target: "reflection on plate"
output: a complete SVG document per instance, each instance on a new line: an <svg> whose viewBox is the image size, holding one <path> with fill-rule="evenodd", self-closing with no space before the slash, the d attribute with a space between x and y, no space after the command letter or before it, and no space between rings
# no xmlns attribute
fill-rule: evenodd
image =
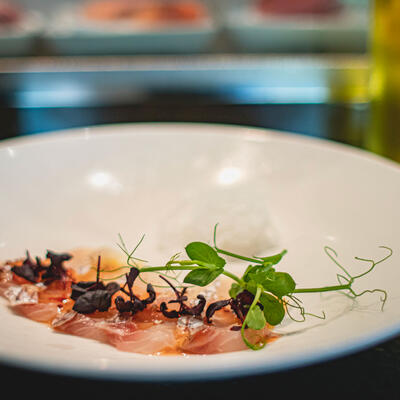
<svg viewBox="0 0 400 400"><path fill-rule="evenodd" d="M325 321L309 315L303 324L287 320L278 329L284 336L258 352L250 351L208 356L162 357L123 353L111 347L82 338L56 334L45 326L12 314L2 301L0 305L1 328L0 357L2 361L46 371L108 379L178 380L223 377L273 371L302 366L357 351L400 333L400 298L398 262L400 171L396 164L350 147L294 135L249 128L218 125L176 124L129 124L88 128L5 141L0 145L0 184L7 196L1 197L0 259L18 257L28 248L32 254L42 254L48 248L61 252L79 246L113 246L120 232L127 243L136 243L143 233L147 235L140 252L153 263L164 261L195 236L200 240L211 240L213 224L219 221L225 247L241 246L251 253L265 254L284 247L289 250L279 267L290 273L300 287L336 284L338 269L323 249L328 245L337 252L338 260L353 273L361 273L369 262L353 258L379 259L386 255L381 246L393 248L393 256L357 283L356 291L377 287L387 290L388 300L382 312L379 293L369 293L354 301L340 293L312 294L299 295L307 311L318 316L325 312ZM232 265L231 269L244 269L246 263Z"/></svg>

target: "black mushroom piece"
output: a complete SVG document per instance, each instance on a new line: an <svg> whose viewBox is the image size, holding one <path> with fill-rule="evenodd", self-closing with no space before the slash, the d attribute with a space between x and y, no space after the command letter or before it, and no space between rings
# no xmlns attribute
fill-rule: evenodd
<svg viewBox="0 0 400 400"><path fill-rule="evenodd" d="M194 316L200 316L204 309L206 302L205 297L201 294L197 296L198 302L195 306L191 307L184 303L188 300L186 294L187 289L185 286L180 292L164 277L160 276L172 289L176 295L176 299L168 301L169 304L174 303L179 303L179 310L168 310L167 304L164 301L160 306L160 310L165 317L170 318L178 318L185 315Z"/></svg>
<svg viewBox="0 0 400 400"><path fill-rule="evenodd" d="M80 281L71 285L72 292L70 298L75 301L73 308L73 310L79 313L86 314L92 313L96 311L107 311L111 306L113 295L120 290L119 284L115 282L111 282L106 285L100 280L100 265L101 259L99 255L97 267L97 276L96 281Z"/></svg>
<svg viewBox="0 0 400 400"><path fill-rule="evenodd" d="M79 281L81 282L73 283L71 287L72 291L70 297L73 300L77 300L80 296L84 295L89 292L102 290L111 293L111 295L115 293L120 290L119 284L115 282L111 282L106 285L100 281Z"/></svg>
<svg viewBox="0 0 400 400"><path fill-rule="evenodd" d="M107 311L111 307L112 297L120 289L119 285L113 282L106 285L102 284L100 285L95 283L90 286L89 284L94 282L80 282L72 286L74 286L71 298L76 301L72 309L78 313L87 314L97 311ZM81 287L89 286L85 289Z"/></svg>
<svg viewBox="0 0 400 400"><path fill-rule="evenodd" d="M211 319L215 312L231 304L231 299L226 299L228 300L222 300L212 303L207 307L206 314L206 319L208 323L211 323Z"/></svg>
<svg viewBox="0 0 400 400"><path fill-rule="evenodd" d="M47 251L46 258L50 259L50 266L43 266L39 257L36 257L34 262L27 251L26 253L26 257L21 266L14 266L11 268L12 272L32 283L37 283L41 281L46 284L49 284L55 280L61 280L68 274L64 267L63 263L73 257L67 253L55 253L51 251Z"/></svg>
<svg viewBox="0 0 400 400"><path fill-rule="evenodd" d="M206 319L208 323L212 322L212 318L215 312L229 305L240 321L243 322L247 314L248 310L254 299L254 295L250 292L245 290L238 294L235 298L232 298L215 302L209 305L206 311ZM262 303L257 304L263 309Z"/></svg>
<svg viewBox="0 0 400 400"><path fill-rule="evenodd" d="M124 285L119 289L124 293L129 296L129 300L125 300L122 296L117 296L115 299L115 303L117 310L121 313L130 313L133 315L140 311L143 311L147 306L155 301L156 297L156 293L153 287L149 282L146 289L148 294L148 297L144 299L141 299L134 294L132 289L134 282L139 274L139 270L132 266L129 272L126 276L126 281Z"/></svg>
<svg viewBox="0 0 400 400"><path fill-rule="evenodd" d="M74 305L73 310L79 313L83 314L87 314L92 313L96 311L106 311L110 308L111 304L111 293L105 290L95 290L93 291L89 291L79 296Z"/></svg>
<svg viewBox="0 0 400 400"><path fill-rule="evenodd" d="M73 257L67 253L55 253L48 250L46 256L47 259L50 259L50 265L45 271L42 276L42 280L47 284L53 281L57 280L61 280L68 274L63 264L66 261L70 260Z"/></svg>
<svg viewBox="0 0 400 400"><path fill-rule="evenodd" d="M39 269L36 263L32 260L28 251L26 253L26 257L23 262L21 266L14 266L10 269L14 274L27 280L32 283L37 283L39 278Z"/></svg>

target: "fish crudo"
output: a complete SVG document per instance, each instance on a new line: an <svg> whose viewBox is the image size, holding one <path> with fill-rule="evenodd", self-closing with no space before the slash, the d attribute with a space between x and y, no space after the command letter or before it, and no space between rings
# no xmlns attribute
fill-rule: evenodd
<svg viewBox="0 0 400 400"><path fill-rule="evenodd" d="M119 262L109 256L99 253L89 269L84 268L93 252L79 250L63 253L48 251L44 260L38 257L32 258L28 251L24 258L3 263L0 267L0 295L7 299L11 309L18 314L38 322L45 323L57 332L84 337L110 345L121 351L148 354L168 355L187 354L216 354L250 349L259 350L280 337L273 328L281 323L285 316L302 322L308 315L325 319L324 313L317 315L307 313L298 296L302 294L341 291L351 298L356 298L367 293L379 293L383 309L387 296L386 290L376 288L357 292L353 288L353 283L371 272L374 268L392 255L392 249L382 246L385 255L377 261L356 257L356 259L368 263L368 269L357 275L353 275L339 263L337 254L331 247L325 247L326 254L339 268L337 285L299 288L290 273L278 270L278 265L284 257L287 251L264 257L241 255L218 247L216 237L217 226L215 226L213 246L203 242L191 242L185 248L186 255L175 254L163 265L150 265L144 260L136 257L136 252L144 237L139 242L132 250L128 249L121 236L118 245L126 260ZM249 264L240 277L227 269L227 257L242 261Z"/></svg>

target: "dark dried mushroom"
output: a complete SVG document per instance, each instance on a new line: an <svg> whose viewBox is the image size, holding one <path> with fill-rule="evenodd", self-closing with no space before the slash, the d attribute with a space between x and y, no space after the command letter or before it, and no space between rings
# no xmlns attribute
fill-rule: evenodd
<svg viewBox="0 0 400 400"><path fill-rule="evenodd" d="M77 300L80 296L93 289L93 290L100 289L104 289L96 286L98 286L96 282L97 281L79 281L81 282L73 283L71 286L72 291L70 297L73 300Z"/></svg>
<svg viewBox="0 0 400 400"><path fill-rule="evenodd" d="M25 279L32 283L36 283L40 281L40 272L47 270L47 267L42 266L40 259L36 256L36 263L32 260L28 251L26 251L26 257L21 266L13 266L11 269L16 275Z"/></svg>
<svg viewBox="0 0 400 400"><path fill-rule="evenodd" d="M133 308L133 302L132 302L129 300L125 301L125 299L121 296L117 296L115 299L115 304L117 309L120 313L131 312Z"/></svg>
<svg viewBox="0 0 400 400"><path fill-rule="evenodd" d="M160 310L165 317L173 319L174 318L178 318L180 317L180 313L176 310L168 310L168 308L165 302L162 302L160 306Z"/></svg>
<svg viewBox="0 0 400 400"><path fill-rule="evenodd" d="M230 330L233 331L240 331L242 327L239 325L235 325L231 327Z"/></svg>
<svg viewBox="0 0 400 400"><path fill-rule="evenodd" d="M222 300L212 303L207 307L206 314L206 318L208 323L211 323L211 319L215 312L231 304L231 299L226 299L228 300Z"/></svg>
<svg viewBox="0 0 400 400"><path fill-rule="evenodd" d="M160 276L173 290L177 298L168 302L169 304L174 303L179 303L179 310L168 310L167 304L164 301L160 306L160 310L165 317L170 318L178 318L184 315L199 316L202 312L206 304L206 300L204 296L200 294L197 297L199 300L198 304L192 307L191 307L184 303L189 299L186 295L187 288L185 287L179 292L164 276Z"/></svg>
<svg viewBox="0 0 400 400"><path fill-rule="evenodd" d="M250 292L245 290L238 294L235 298L231 298L226 300L221 300L216 302L209 305L206 311L206 318L208 323L211 323L211 319L215 312L229 305L238 318L243 322L247 314L248 310L254 299L254 295ZM262 303L258 303L261 309L263 309Z"/></svg>
<svg viewBox="0 0 400 400"><path fill-rule="evenodd" d="M99 256L97 266L96 281L82 281L72 284L71 287L72 291L70 297L73 300L77 300L81 296L89 292L100 290L104 290L108 292L112 295L120 290L120 285L115 282L111 282L106 285L100 280L100 274L101 256Z"/></svg>
<svg viewBox="0 0 400 400"><path fill-rule="evenodd" d="M200 294L196 298L200 300L199 301L196 306L190 307L186 306L188 305L183 304L183 308L181 312L181 315L186 315L199 316L203 311L206 304L206 300L204 296Z"/></svg>
<svg viewBox="0 0 400 400"><path fill-rule="evenodd" d="M12 272L16 274L16 275L25 279L32 283L37 283L38 279L38 271L36 270L36 266L35 264L30 257L28 250L26 253L26 258L23 262L21 266L13 266L11 269Z"/></svg>
<svg viewBox="0 0 400 400"><path fill-rule="evenodd" d="M120 313L124 313L129 312L133 315L140 311L143 311L147 306L155 301L156 297L156 293L153 287L150 283L147 286L147 292L149 296L145 299L141 300L134 294L132 289L134 282L139 274L139 270L132 266L128 274L125 274L126 278L125 284L119 289L124 293L129 296L129 300L125 300L122 296L118 296L115 300L115 304L117 309ZM128 291L126 288L127 285Z"/></svg>
<svg viewBox="0 0 400 400"><path fill-rule="evenodd" d="M110 292L106 290L95 290L93 291L89 291L83 294L77 298L73 307L73 310L79 313L86 314L92 313L96 311L106 311L110 308L111 304L111 298L112 296Z"/></svg>
<svg viewBox="0 0 400 400"><path fill-rule="evenodd" d="M119 284L115 282L111 282L106 285L100 280L100 270L101 258L99 255L98 259L97 268L96 281L83 281L71 284L72 291L70 296L75 302L73 310L79 313L86 314L92 313L96 311L106 311L111 307L112 297L114 294L120 290Z"/></svg>
<svg viewBox="0 0 400 400"><path fill-rule="evenodd" d="M63 265L64 262L69 260L73 257L67 253L55 253L48 250L46 256L46 258L50 259L50 265L45 271L41 277L45 284L48 284L56 280L62 280L67 274L67 272Z"/></svg>
<svg viewBox="0 0 400 400"><path fill-rule="evenodd" d="M120 290L119 284L115 282L111 282L106 285L102 282L92 281L79 281L81 282L73 283L71 286L72 291L70 296L72 300L76 300L82 295L90 291L101 290L106 290L112 295Z"/></svg>
<svg viewBox="0 0 400 400"><path fill-rule="evenodd" d="M155 301L156 297L156 293L152 285L153 284L149 284L151 283L147 284L147 289L146 287L147 292L149 295L146 299L142 300L143 303L147 305L152 303Z"/></svg>
<svg viewBox="0 0 400 400"><path fill-rule="evenodd" d="M111 293L111 296L120 290L120 285L116 282L110 282L105 286L105 290L106 290Z"/></svg>

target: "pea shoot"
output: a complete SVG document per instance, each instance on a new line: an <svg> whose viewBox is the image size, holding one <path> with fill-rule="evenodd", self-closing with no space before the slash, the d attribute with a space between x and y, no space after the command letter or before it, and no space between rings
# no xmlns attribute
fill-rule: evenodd
<svg viewBox="0 0 400 400"><path fill-rule="evenodd" d="M259 331L268 325L275 326L281 323L285 315L296 321L304 321L307 315L325 319L325 314L317 315L306 312L297 296L299 294L342 291L349 297L354 299L368 293L380 293L381 306L383 310L387 297L387 292L382 289L368 289L358 293L353 288L354 282L368 274L379 264L388 259L392 254L392 250L384 246L379 246L388 253L378 261L356 257L356 260L368 263L369 267L363 272L357 275L351 275L349 271L339 263L337 253L327 245L324 249L328 257L334 262L341 272L337 274L338 284L334 285L308 288L298 288L295 281L289 273L276 270L276 266L286 254L287 249L268 257L244 256L218 247L216 238L217 234L217 224L214 229L213 246L203 242L191 242L184 248L188 259L181 259L179 254L173 255L165 265L157 266L141 266L142 259L137 258L133 255L144 238L144 235L132 251L128 250L121 236L118 245L127 257L127 266L121 268L134 268L139 271L139 275L146 272L156 272L163 277L173 278L178 282L178 274L184 271L188 271L183 280L184 284L202 287L207 286L217 279L220 275L224 275L233 281L229 291L230 300L215 303L214 311L234 302L245 294L251 299L248 303L242 304L242 311L236 314L241 316L242 324L240 328L242 339L248 347L254 350L258 350L264 347L266 343L256 344L251 343L246 337L246 328ZM226 256L239 260L250 263L241 277L225 269L226 261L222 256ZM294 308L300 313L300 319L295 319L291 312Z"/></svg>

